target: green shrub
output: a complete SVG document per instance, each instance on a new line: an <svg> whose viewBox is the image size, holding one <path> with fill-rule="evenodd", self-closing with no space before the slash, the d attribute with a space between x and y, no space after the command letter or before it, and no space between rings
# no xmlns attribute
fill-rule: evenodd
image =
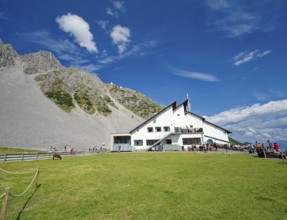
<svg viewBox="0 0 287 220"><path fill-rule="evenodd" d="M81 109L90 114L94 114L95 113L95 109L91 101L90 100L90 96L89 98L88 94L81 92L77 91L74 95L74 98L77 103Z"/></svg>
<svg viewBox="0 0 287 220"><path fill-rule="evenodd" d="M71 110L75 107L73 101L73 99L70 94L62 90L57 90L58 89L54 90L50 90L45 92L45 95L50 99L56 103L60 108L67 112L71 112Z"/></svg>
<svg viewBox="0 0 287 220"><path fill-rule="evenodd" d="M105 116L106 116L112 113L112 112L108 106L106 102L105 102L101 99L98 103L97 101L96 107L97 111L101 114Z"/></svg>

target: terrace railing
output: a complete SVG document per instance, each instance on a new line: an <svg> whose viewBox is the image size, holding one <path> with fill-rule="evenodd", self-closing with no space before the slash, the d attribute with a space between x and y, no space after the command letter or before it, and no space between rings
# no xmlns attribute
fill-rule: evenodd
<svg viewBox="0 0 287 220"><path fill-rule="evenodd" d="M203 128L187 128L175 127L175 132L178 133L184 134L191 133L201 133L203 132Z"/></svg>

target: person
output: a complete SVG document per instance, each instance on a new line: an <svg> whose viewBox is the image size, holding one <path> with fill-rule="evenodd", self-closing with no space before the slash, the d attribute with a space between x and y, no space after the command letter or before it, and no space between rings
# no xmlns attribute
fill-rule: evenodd
<svg viewBox="0 0 287 220"><path fill-rule="evenodd" d="M267 140L269 147L269 151L272 152L273 152L273 146L271 142L269 141L271 140Z"/></svg>
<svg viewBox="0 0 287 220"><path fill-rule="evenodd" d="M256 141L255 145L257 154L259 154L260 153L262 148L261 144Z"/></svg>
<svg viewBox="0 0 287 220"><path fill-rule="evenodd" d="M280 152L281 148L280 150L280 146L279 143L274 143L274 152Z"/></svg>

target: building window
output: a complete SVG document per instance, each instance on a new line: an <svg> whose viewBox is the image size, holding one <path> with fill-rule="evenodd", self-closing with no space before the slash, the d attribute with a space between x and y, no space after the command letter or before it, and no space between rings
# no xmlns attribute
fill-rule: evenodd
<svg viewBox="0 0 287 220"><path fill-rule="evenodd" d="M131 137L129 136L115 136L114 139L114 143L117 144L129 144L131 141Z"/></svg>
<svg viewBox="0 0 287 220"><path fill-rule="evenodd" d="M134 146L143 146L143 140L134 140Z"/></svg>
<svg viewBox="0 0 287 220"><path fill-rule="evenodd" d="M151 145L152 145L158 141L159 140L146 140L146 145L150 146Z"/></svg>
<svg viewBox="0 0 287 220"><path fill-rule="evenodd" d="M148 127L147 130L149 132L153 132L153 127Z"/></svg>
<svg viewBox="0 0 287 220"><path fill-rule="evenodd" d="M183 145L201 145L201 139L199 138L184 138L182 139Z"/></svg>
<svg viewBox="0 0 287 220"><path fill-rule="evenodd" d="M165 143L168 144L172 144L172 140L170 139L166 139Z"/></svg>
<svg viewBox="0 0 287 220"><path fill-rule="evenodd" d="M161 127L155 127L156 132L161 132Z"/></svg>
<svg viewBox="0 0 287 220"><path fill-rule="evenodd" d="M170 131L170 127L169 126L165 126L164 128L163 126L164 132L169 132Z"/></svg>

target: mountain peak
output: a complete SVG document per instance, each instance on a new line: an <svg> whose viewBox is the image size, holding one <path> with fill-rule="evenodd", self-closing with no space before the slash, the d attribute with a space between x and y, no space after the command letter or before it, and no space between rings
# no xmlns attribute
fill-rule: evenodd
<svg viewBox="0 0 287 220"><path fill-rule="evenodd" d="M16 51L14 49L10 44L4 44L2 40L0 38L0 67L7 67L14 66L15 64L15 60L18 55Z"/></svg>
<svg viewBox="0 0 287 220"><path fill-rule="evenodd" d="M57 59L51 52L47 51L38 51L40 52L31 53L26 55L21 58L24 63L24 72L27 74L32 74L43 73L51 71L63 69L63 67L61 64Z"/></svg>

